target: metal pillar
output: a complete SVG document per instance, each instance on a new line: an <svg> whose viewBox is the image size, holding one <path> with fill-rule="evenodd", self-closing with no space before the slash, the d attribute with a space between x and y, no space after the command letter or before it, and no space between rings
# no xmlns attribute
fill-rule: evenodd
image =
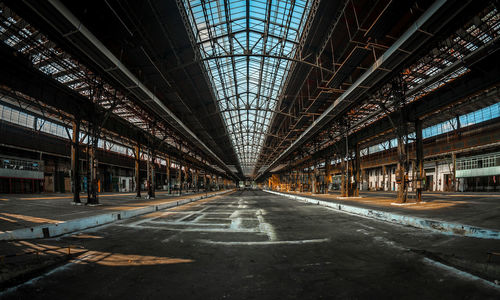
<svg viewBox="0 0 500 300"><path fill-rule="evenodd" d="M182 183L183 185L182 178L182 165L179 161L178 179L179 191L179 195L183 194L182 193Z"/></svg>
<svg viewBox="0 0 500 300"><path fill-rule="evenodd" d="M363 188L363 190L365 190L364 186L365 186L364 184L367 180L366 171L367 170L364 169L360 170L361 174L361 179L360 183ZM367 187L369 184L370 183L367 183Z"/></svg>
<svg viewBox="0 0 500 300"><path fill-rule="evenodd" d="M385 191L386 189L386 173L387 175L386 167L384 164L382 167L382 190Z"/></svg>
<svg viewBox="0 0 500 300"><path fill-rule="evenodd" d="M136 198L141 198L141 193L140 174L140 147L137 143L134 148L135 158L135 166L134 170L135 174L135 180Z"/></svg>
<svg viewBox="0 0 500 300"><path fill-rule="evenodd" d="M312 177L311 183L312 181L311 187L311 191L314 195L314 193L318 193L317 182L317 165L314 165L314 169L311 173Z"/></svg>
<svg viewBox="0 0 500 300"><path fill-rule="evenodd" d="M171 161L170 163L170 158L168 155L166 158L166 175L167 179L166 179L168 194L171 194L171 182L170 169Z"/></svg>
<svg viewBox="0 0 500 300"><path fill-rule="evenodd" d="M324 194L328 194L328 190L330 182L331 177L330 176L330 167L331 167L330 163L330 159L327 158L325 161L325 175L324 180L325 184L323 192Z"/></svg>
<svg viewBox="0 0 500 300"><path fill-rule="evenodd" d="M416 167L416 182L415 186L416 190L416 201L421 203L422 197L423 183L424 169L423 144L422 129L422 120L417 119L415 123L416 139L416 159L415 163Z"/></svg>
<svg viewBox="0 0 500 300"><path fill-rule="evenodd" d="M390 167L388 174L388 191L392 191L392 171Z"/></svg>
<svg viewBox="0 0 500 300"><path fill-rule="evenodd" d="M398 156L398 160L396 172L396 182L398 187L397 196L397 200L401 203L406 203L407 199L408 188L408 184L407 171L408 167L407 154L406 150L404 137L402 134L398 134L398 144L397 148Z"/></svg>
<svg viewBox="0 0 500 300"><path fill-rule="evenodd" d="M455 192L458 190L456 182L456 153L452 153L452 191Z"/></svg>
<svg viewBox="0 0 500 300"><path fill-rule="evenodd" d="M290 190L290 173L286 173L286 191L289 192Z"/></svg>
<svg viewBox="0 0 500 300"><path fill-rule="evenodd" d="M73 129L73 132L71 148L71 171L72 179L73 199L73 203L77 204L81 204L80 195L80 162L79 158L80 154L79 142L80 128L80 120L75 120L72 125Z"/></svg>
<svg viewBox="0 0 500 300"><path fill-rule="evenodd" d="M155 176L154 155L154 151L148 148L147 172L147 185L148 199L154 199L155 197Z"/></svg>
<svg viewBox="0 0 500 300"><path fill-rule="evenodd" d="M435 189L433 190L438 191L439 191L440 186L439 177L439 173L438 168L439 170L439 164L437 159L435 162L435 171L434 175L435 173L434 179L435 185Z"/></svg>
<svg viewBox="0 0 500 300"><path fill-rule="evenodd" d="M306 181L305 181L307 184L308 191L311 191L311 169L309 168L307 168L307 173L304 173L304 174L306 177Z"/></svg>
<svg viewBox="0 0 500 300"><path fill-rule="evenodd" d="M205 191L207 191L207 176L206 172L203 176L203 182Z"/></svg>
<svg viewBox="0 0 500 300"><path fill-rule="evenodd" d="M90 173L88 182L89 182L88 194L87 205L95 205L99 204L98 197L98 193L97 170L98 162L96 158L95 158L97 142L98 138L94 135L91 139L91 144L89 150L89 169Z"/></svg>
<svg viewBox="0 0 500 300"><path fill-rule="evenodd" d="M360 163L361 159L360 158L360 147L358 142L355 147L355 155L353 163L353 169L352 167L353 173L354 182L351 188L351 196L357 197L359 196L360 182L360 168L361 170Z"/></svg>
<svg viewBox="0 0 500 300"><path fill-rule="evenodd" d="M199 192L200 190L200 171L198 170L196 170L195 174L196 182L195 186L196 188L196 192Z"/></svg>
<svg viewBox="0 0 500 300"><path fill-rule="evenodd" d="M346 157L341 157L341 163L340 161L341 169L341 184L340 191L341 197L346 197L348 196L347 187L347 164Z"/></svg>
<svg viewBox="0 0 500 300"><path fill-rule="evenodd" d="M184 184L187 186L184 186L185 190L188 192L190 187L189 182L189 166L186 162L184 169Z"/></svg>

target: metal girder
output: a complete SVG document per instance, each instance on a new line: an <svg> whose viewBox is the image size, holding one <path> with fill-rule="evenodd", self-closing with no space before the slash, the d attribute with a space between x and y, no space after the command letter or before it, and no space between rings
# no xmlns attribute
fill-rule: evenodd
<svg viewBox="0 0 500 300"><path fill-rule="evenodd" d="M137 95L140 100L144 97L147 99L142 101L148 106L155 105L154 110L185 137L193 141L201 150L209 155L222 166L231 174L236 177L236 176L214 152L208 147L174 114L164 105L162 101L141 82L103 43L92 33L58 0L51 0L47 1L74 27L70 32L65 32L66 28L62 28L54 27L71 43L76 47L80 47L76 39L72 39L71 36L78 33L98 51L101 57L97 60L92 56L92 52L84 51L96 64L100 66L119 82L124 76L130 84L125 86L132 93ZM103 66L103 58L106 58L106 64ZM52 26L56 26L53 22Z"/></svg>
<svg viewBox="0 0 500 300"><path fill-rule="evenodd" d="M395 65L395 61L402 61L402 56L406 57L410 54L402 55L400 49L404 49L406 44L418 39L422 42L430 38L429 34L421 29L444 5L448 1L444 0L438 0L432 4L420 18L397 40L386 50L382 56L377 59L373 65L350 86L348 90L335 100L333 104L329 107L284 151L273 161L265 171L260 173L257 178L274 166L281 160L302 144L336 116L349 104L355 101L362 94L367 90L366 86L372 86L390 73L384 70L390 65ZM407 52L406 49L403 53Z"/></svg>
<svg viewBox="0 0 500 300"><path fill-rule="evenodd" d="M332 70L310 62L309 61L281 55L262 54L254 53L246 53L236 54L231 54L213 56L209 56L201 59L200 61L204 61L220 59L229 58L235 58L239 57L248 58L253 57L266 58L270 58L289 61L294 62L300 64L304 64L313 68L320 70L329 74L334 74L334 71ZM198 61L194 61L191 63L195 63Z"/></svg>
<svg viewBox="0 0 500 300"><path fill-rule="evenodd" d="M8 87L40 101L50 106L90 122L96 114L102 113L102 109L97 104L93 103L87 98L72 90L38 70L34 69L30 63L21 56L13 54L13 50L6 45L0 43L0 60L3 67L0 70L0 84ZM121 136L131 141L147 144L151 139L149 134L138 128L134 128L123 120L111 114L106 121L103 128L108 131ZM163 144L160 150L170 154L174 157L186 159L186 156L178 152L170 146ZM194 164L202 166L193 158L189 155L187 159L192 160Z"/></svg>
<svg viewBox="0 0 500 300"><path fill-rule="evenodd" d="M442 110L467 97L498 84L500 76L500 67L495 66L491 69L486 71L482 70L474 70L460 78L450 83L441 89L407 105L404 113L407 117L406 121L414 122L418 119L422 119L433 112ZM350 148L371 138L376 137L382 134L386 134L393 131L394 129L389 118L396 123L401 122L400 117L398 112L394 112L387 116L382 118L369 126L358 131L350 135L348 141ZM339 149L345 148L345 140L341 139L332 145L319 151L311 156L310 160L325 156L329 153L334 153ZM498 61L500 54L494 54L495 58L491 58L487 61Z"/></svg>
<svg viewBox="0 0 500 300"><path fill-rule="evenodd" d="M308 12L313 0L285 1L279 5L272 1L254 3L250 1L228 0L217 2L204 1L196 2L178 0L178 7L184 17L185 25L193 33L191 43L198 54L194 62L200 61L204 66L216 95L216 100L229 131L232 143L237 153L245 175L252 175L255 168L256 159L255 151L260 154L271 116L276 113L275 107L279 99L280 85L286 76L289 64L301 62L311 64L297 58L295 54L301 39L301 33L304 23L309 17ZM254 106L261 114L251 114ZM322 66L310 64L318 68Z"/></svg>

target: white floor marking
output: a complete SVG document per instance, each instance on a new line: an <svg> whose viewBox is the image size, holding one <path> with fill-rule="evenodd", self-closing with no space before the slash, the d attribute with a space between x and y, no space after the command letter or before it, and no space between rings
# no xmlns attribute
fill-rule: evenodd
<svg viewBox="0 0 500 300"><path fill-rule="evenodd" d="M241 198L238 202L238 208L240 209L244 209L248 207L245 203L246 202L242 199Z"/></svg>
<svg viewBox="0 0 500 300"><path fill-rule="evenodd" d="M232 245L236 246L241 245L247 246L252 245L291 245L302 244L317 243L328 242L329 241L328 237L323 239L300 240L293 240L271 241L264 241L242 242L232 242L216 241L200 239L196 241L198 241L203 243L219 245Z"/></svg>
<svg viewBox="0 0 500 300"><path fill-rule="evenodd" d="M359 232L364 234L365 235L369 235L369 234L366 230L362 229L357 229L356 232Z"/></svg>
<svg viewBox="0 0 500 300"><path fill-rule="evenodd" d="M194 219L188 222L190 222L195 223L199 221L200 219L204 218L205 214L201 214ZM193 215L189 215L189 216L184 218L181 220L179 220L179 222L192 216Z"/></svg>
<svg viewBox="0 0 500 300"><path fill-rule="evenodd" d="M326 262L312 263L306 264L303 266L314 266L329 265L333 263L328 261Z"/></svg>
<svg viewBox="0 0 500 300"><path fill-rule="evenodd" d="M240 215L240 211L236 210L228 217L231 219L236 218Z"/></svg>
<svg viewBox="0 0 500 300"><path fill-rule="evenodd" d="M179 235L181 233L177 232L179 233L176 233L169 237L161 241L163 243L167 243L171 241Z"/></svg>
<svg viewBox="0 0 500 300"><path fill-rule="evenodd" d="M475 281L496 289L500 291L500 286L490 281L484 279L477 276L444 264L426 257L422 257L422 261L430 265L440 268L449 272L453 274L458 277L469 280ZM380 236L375 236L373 240L386 244L386 245L401 251L408 251L409 249L401 246L392 241ZM356 231L364 231L363 229L359 229Z"/></svg>
<svg viewBox="0 0 500 300"><path fill-rule="evenodd" d="M153 220L146 222L150 224L164 225L169 226L167 225L174 226L209 226L224 227L228 227L229 224L218 224L202 223L188 222L190 221L182 222L175 222L155 221L151 221ZM142 225L138 227L143 227Z"/></svg>
<svg viewBox="0 0 500 300"><path fill-rule="evenodd" d="M355 223L361 226L372 230L377 230L373 227L368 225L358 222Z"/></svg>
<svg viewBox="0 0 500 300"><path fill-rule="evenodd" d="M236 230L241 227L242 220L239 218L236 218L232 219L230 227L231 229Z"/></svg>
<svg viewBox="0 0 500 300"><path fill-rule="evenodd" d="M380 236L375 236L373 239L378 242L381 242L389 246L399 250L402 251L407 251L410 249L401 246L397 244L393 241L392 241Z"/></svg>
<svg viewBox="0 0 500 300"><path fill-rule="evenodd" d="M270 242L278 242L274 227L263 218L267 211L260 209L253 209L248 206L249 202L241 198L237 198L233 201L229 202L215 203L221 205L215 205L212 203L204 203L193 206L191 210L187 211L178 211L172 210L159 215L157 214L152 217L144 219L131 223L117 225L136 229L146 229L163 230L183 232L209 232L232 233L244 233L263 234L267 236ZM167 243L173 239L175 235L161 241ZM174 216L172 220L165 219L166 216ZM259 241L257 242L243 242L244 244L253 243L263 243ZM227 210L225 213L219 210ZM293 240L292 243L300 243ZM239 242L228 242L238 244ZM177 215L181 217L174 217ZM212 242L217 243L217 241Z"/></svg>
<svg viewBox="0 0 500 300"><path fill-rule="evenodd" d="M236 230L235 230L228 228L215 228L203 227L201 226L197 228L182 228L168 227L162 226L162 227L142 225L140 226L135 227L135 229L148 229L165 230L169 231L192 232L218 232L241 233L245 233L243 232L252 233L262 233L257 229L253 228L249 229L240 228ZM126 225L118 225L116 226L128 227L130 227Z"/></svg>
<svg viewBox="0 0 500 300"><path fill-rule="evenodd" d="M147 218L145 219L141 219L137 221L130 223L124 224L130 227L135 227L140 226L140 224L147 222L148 222L153 219L155 218Z"/></svg>
<svg viewBox="0 0 500 300"><path fill-rule="evenodd" d="M478 282L482 284L500 291L500 285L498 285L493 282L484 279L477 276L455 268L444 264L434 260L425 257L421 260L426 264L434 266L446 271L456 276L457 277L468 280Z"/></svg>
<svg viewBox="0 0 500 300"><path fill-rule="evenodd" d="M259 209L256 213L257 218L259 221L259 228L261 231L262 232L266 233L270 241L274 241L278 239L277 238L274 228L271 224L265 222L263 215L265 214L265 211L261 209Z"/></svg>

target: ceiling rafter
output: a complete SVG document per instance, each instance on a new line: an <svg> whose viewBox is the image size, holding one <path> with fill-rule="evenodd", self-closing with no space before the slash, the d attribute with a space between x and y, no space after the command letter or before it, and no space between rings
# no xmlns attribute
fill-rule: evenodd
<svg viewBox="0 0 500 300"><path fill-rule="evenodd" d="M248 1L244 0L183 0L179 8L185 12L194 37L193 45L198 51L197 59L202 61L215 93L218 106L228 129L228 133L241 164L245 176L252 176L255 172L255 166L263 146L271 118L276 114L286 114L277 108L283 83L292 63L304 63L316 68L323 68L316 64L296 59L296 53L301 41L301 34L308 19L313 0ZM331 73L328 69L322 70Z"/></svg>

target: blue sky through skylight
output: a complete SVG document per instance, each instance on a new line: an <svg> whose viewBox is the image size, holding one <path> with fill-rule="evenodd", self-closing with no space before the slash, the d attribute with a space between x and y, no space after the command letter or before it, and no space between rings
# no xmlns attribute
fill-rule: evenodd
<svg viewBox="0 0 500 300"><path fill-rule="evenodd" d="M195 39L216 96L219 107L244 174L248 176L252 174L262 148L269 125L278 103L282 86L290 68L290 61L279 57L290 58L294 57L304 24L307 19L311 4L311 0L273 0L267 1L225 0L183 0L184 5Z"/></svg>

